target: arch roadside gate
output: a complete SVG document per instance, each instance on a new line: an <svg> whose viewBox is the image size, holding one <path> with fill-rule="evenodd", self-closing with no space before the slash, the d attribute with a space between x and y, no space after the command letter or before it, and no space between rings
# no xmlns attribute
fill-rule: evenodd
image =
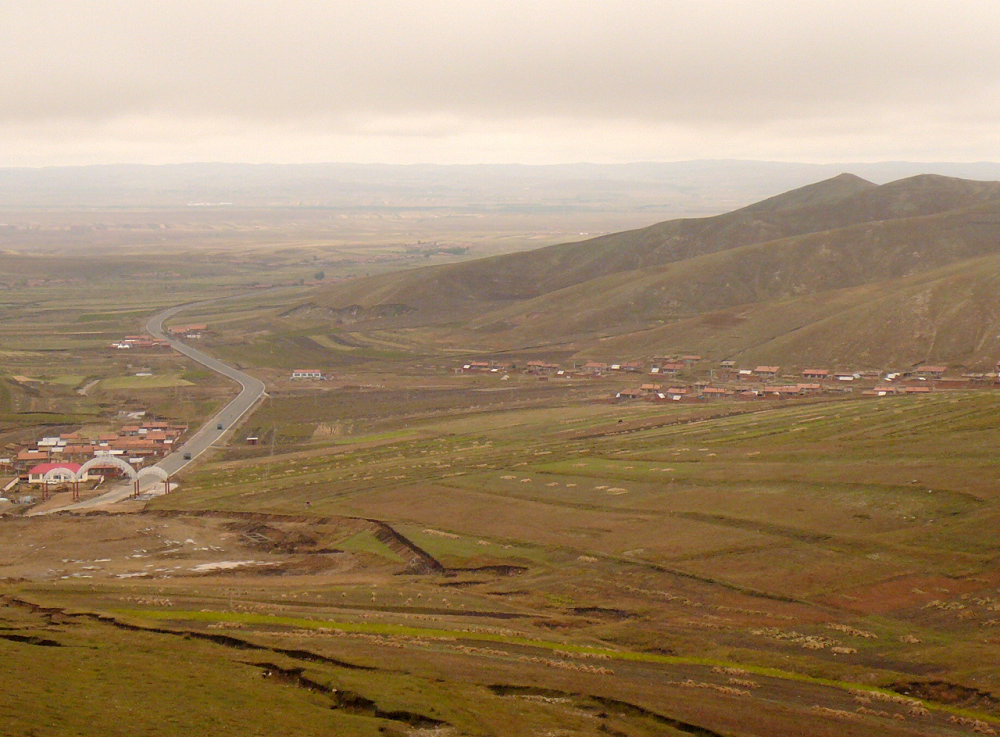
<svg viewBox="0 0 1000 737"><path fill-rule="evenodd" d="M156 465L138 469L116 455L99 455L90 459L77 469L61 466L56 466L45 473L43 477L43 500L48 498L49 484L70 482L72 486L72 497L75 502L79 500L79 484L88 478L90 470L96 468L114 468L124 473L133 483L133 497L138 497L140 490L140 485L143 478L154 477L163 482L165 494L170 492L170 476L166 471Z"/></svg>

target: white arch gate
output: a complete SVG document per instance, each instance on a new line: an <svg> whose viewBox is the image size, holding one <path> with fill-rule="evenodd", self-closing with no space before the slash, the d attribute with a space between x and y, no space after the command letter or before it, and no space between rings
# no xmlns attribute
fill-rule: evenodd
<svg viewBox="0 0 1000 737"><path fill-rule="evenodd" d="M78 472L78 480L81 480L91 468L104 468L113 467L122 471L134 481L138 476L137 470L130 464L117 456L108 454L104 454L95 456L83 464Z"/></svg>
<svg viewBox="0 0 1000 737"><path fill-rule="evenodd" d="M70 468L60 466L51 469L44 474L42 478L42 486L43 500L48 498L49 485L54 483L58 484L70 482L72 486L74 500L78 499L78 475Z"/></svg>
<svg viewBox="0 0 1000 737"><path fill-rule="evenodd" d="M167 472L157 466L151 466L138 470L126 461L117 456L108 454L96 456L87 461L75 472L71 468L61 467L51 468L43 477L43 499L48 497L49 484L70 482L72 486L72 497L74 501L79 500L79 483L86 479L90 470L94 468L115 468L123 472L133 483L133 496L138 497L140 489L140 483L143 478L151 476L163 481L165 494L170 492L170 478Z"/></svg>
<svg viewBox="0 0 1000 737"><path fill-rule="evenodd" d="M139 470L135 482L135 489L136 496L138 496L140 483L144 477L152 476L163 482L165 494L170 492L170 476L165 470L157 466L149 466Z"/></svg>
<svg viewBox="0 0 1000 737"><path fill-rule="evenodd" d="M79 484L80 476L78 471L62 466L58 466L46 472L42 477L42 496L43 500L48 499L49 488L50 484L60 484L70 482L74 500L79 499Z"/></svg>

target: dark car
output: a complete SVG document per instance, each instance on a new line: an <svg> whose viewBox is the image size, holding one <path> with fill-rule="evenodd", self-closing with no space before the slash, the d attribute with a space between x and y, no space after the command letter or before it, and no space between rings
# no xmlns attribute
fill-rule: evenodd
<svg viewBox="0 0 1000 737"><path fill-rule="evenodd" d="M224 427L222 423L218 423L217 425L217 429L219 430L223 430L224 428Z"/></svg>
<svg viewBox="0 0 1000 737"><path fill-rule="evenodd" d="M183 458L186 460L190 460L192 457L191 451L187 451L183 453Z"/></svg>

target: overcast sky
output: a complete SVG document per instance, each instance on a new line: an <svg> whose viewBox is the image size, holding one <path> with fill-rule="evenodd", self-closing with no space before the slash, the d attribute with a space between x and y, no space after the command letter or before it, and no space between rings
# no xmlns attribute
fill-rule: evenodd
<svg viewBox="0 0 1000 737"><path fill-rule="evenodd" d="M0 0L0 166L186 161L454 163L548 163L733 158L820 162L896 160L947 161L1000 160L1000 0L776 0L534 1L226 0Z"/></svg>

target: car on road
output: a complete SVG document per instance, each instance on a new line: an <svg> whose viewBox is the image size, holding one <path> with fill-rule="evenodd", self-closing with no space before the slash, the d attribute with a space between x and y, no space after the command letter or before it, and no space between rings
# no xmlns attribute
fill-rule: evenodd
<svg viewBox="0 0 1000 737"><path fill-rule="evenodd" d="M222 423L218 423L217 426L217 430L223 430L224 428L223 424Z"/></svg>
<svg viewBox="0 0 1000 737"><path fill-rule="evenodd" d="M193 457L190 451L184 451L183 456L184 460L189 460Z"/></svg>

